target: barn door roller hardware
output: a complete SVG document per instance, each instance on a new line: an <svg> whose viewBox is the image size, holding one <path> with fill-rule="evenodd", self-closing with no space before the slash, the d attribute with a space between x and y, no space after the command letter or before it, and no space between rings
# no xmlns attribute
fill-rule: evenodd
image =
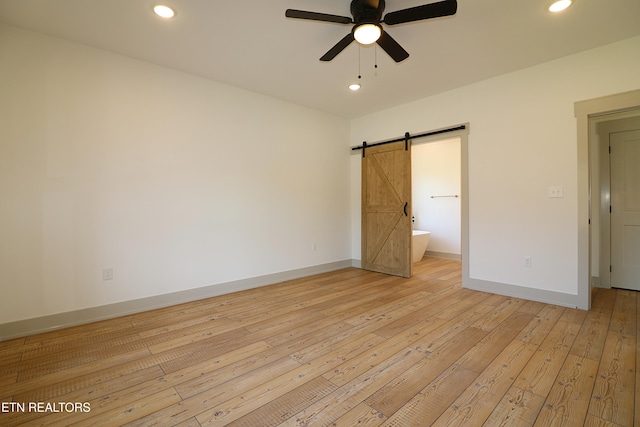
<svg viewBox="0 0 640 427"><path fill-rule="evenodd" d="M429 132L411 136L407 131L403 137L394 139L370 144L368 144L365 140L362 145L352 148L353 151L362 149L362 156L365 157L366 148L398 142L405 141L405 150L408 150L408 143L409 139L414 139L436 135L467 129L465 125L455 127Z"/></svg>

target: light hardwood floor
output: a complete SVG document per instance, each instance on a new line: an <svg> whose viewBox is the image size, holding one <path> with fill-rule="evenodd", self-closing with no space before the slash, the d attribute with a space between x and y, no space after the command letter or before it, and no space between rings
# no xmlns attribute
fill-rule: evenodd
<svg viewBox="0 0 640 427"><path fill-rule="evenodd" d="M462 289L459 262L427 258L416 265L414 277L408 280L352 268L233 294L0 343L0 401L6 411L9 402L25 403L25 411L0 412L0 425L126 425L340 426L582 426L640 426L638 327L638 293L620 290L598 290L590 312ZM65 409L58 402L89 402L90 412L29 412L29 402L56 405L49 409Z"/></svg>

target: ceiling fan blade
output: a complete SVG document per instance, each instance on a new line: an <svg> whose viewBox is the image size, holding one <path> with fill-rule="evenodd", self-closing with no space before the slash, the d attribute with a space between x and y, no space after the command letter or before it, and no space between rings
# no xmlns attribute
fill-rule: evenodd
<svg viewBox="0 0 640 427"><path fill-rule="evenodd" d="M392 12L385 15L383 22L388 25L393 25L422 20L452 15L456 13L457 9L457 0L445 0L438 2Z"/></svg>
<svg viewBox="0 0 640 427"><path fill-rule="evenodd" d="M403 48L386 32L382 31L381 35L377 42L378 45L396 62L400 62L404 60L409 57L409 53Z"/></svg>
<svg viewBox="0 0 640 427"><path fill-rule="evenodd" d="M335 45L324 55L319 59L322 61L330 61L333 59L350 44L354 41L354 37L352 32L349 33Z"/></svg>
<svg viewBox="0 0 640 427"><path fill-rule="evenodd" d="M304 19L318 21L337 23L344 24L350 24L353 22L351 18L342 16L313 12L291 9L287 9L284 16L291 18Z"/></svg>

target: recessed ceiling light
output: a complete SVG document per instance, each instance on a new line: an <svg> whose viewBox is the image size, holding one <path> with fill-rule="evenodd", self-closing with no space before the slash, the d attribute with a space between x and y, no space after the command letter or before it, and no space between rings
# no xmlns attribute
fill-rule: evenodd
<svg viewBox="0 0 640 427"><path fill-rule="evenodd" d="M551 5L548 10L552 12L558 12L562 11L566 9L572 4L572 0L558 0Z"/></svg>
<svg viewBox="0 0 640 427"><path fill-rule="evenodd" d="M353 83L355 84L350 84L349 87L350 90L355 91L359 90L361 87L362 86L358 83Z"/></svg>
<svg viewBox="0 0 640 427"><path fill-rule="evenodd" d="M167 6L163 5L155 5L153 9L155 13L159 16L163 18L171 18L175 16L175 14L174 10Z"/></svg>

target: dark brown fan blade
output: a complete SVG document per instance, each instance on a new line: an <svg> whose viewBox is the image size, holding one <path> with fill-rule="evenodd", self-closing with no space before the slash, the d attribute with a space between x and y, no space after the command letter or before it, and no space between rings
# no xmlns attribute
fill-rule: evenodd
<svg viewBox="0 0 640 427"><path fill-rule="evenodd" d="M389 34L384 31L383 30L381 35L377 42L378 45L396 62L400 62L404 60L409 57L409 53L404 50Z"/></svg>
<svg viewBox="0 0 640 427"><path fill-rule="evenodd" d="M440 17L452 15L456 13L457 9L457 0L445 0L438 2L392 12L385 15L383 22L388 25L392 25Z"/></svg>
<svg viewBox="0 0 640 427"><path fill-rule="evenodd" d="M353 33L350 32L333 47L324 55L319 59L322 61L330 61L333 59L350 44L354 41Z"/></svg>
<svg viewBox="0 0 640 427"><path fill-rule="evenodd" d="M298 10L292 9L287 9L284 16L291 18L304 19L317 21L330 22L344 24L350 24L353 22L351 18L342 16L321 13L305 11Z"/></svg>

